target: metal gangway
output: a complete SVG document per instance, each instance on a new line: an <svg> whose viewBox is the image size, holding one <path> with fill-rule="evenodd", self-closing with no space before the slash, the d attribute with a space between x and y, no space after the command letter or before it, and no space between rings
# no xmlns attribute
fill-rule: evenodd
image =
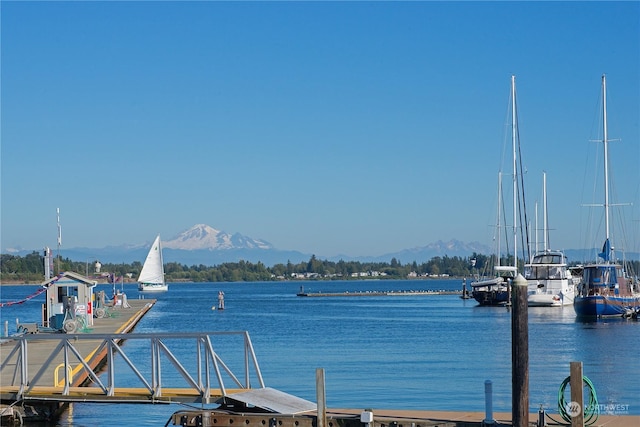
<svg viewBox="0 0 640 427"><path fill-rule="evenodd" d="M28 334L16 337L13 342L4 343L0 349L0 397L3 402L35 401L168 403L177 402L209 404L222 397L256 388L266 388L248 332L244 331L229 332L96 334ZM243 370L243 375L235 375L234 370Z"/></svg>

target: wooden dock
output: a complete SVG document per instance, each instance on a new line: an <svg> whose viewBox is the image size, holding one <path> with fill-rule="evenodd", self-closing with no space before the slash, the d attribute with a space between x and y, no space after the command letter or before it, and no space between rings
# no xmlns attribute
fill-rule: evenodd
<svg viewBox="0 0 640 427"><path fill-rule="evenodd" d="M88 325L82 333L90 334L130 333L142 318L155 304L156 299L140 299L138 300L128 300L129 307L122 307L108 308L108 317L93 319L93 325ZM38 336L50 335L50 332L39 332L30 336L34 339L29 341L29 354L27 368L28 372L35 373L44 368L37 385L61 388L64 383L65 374L64 369L60 369L62 360L61 355L53 360L48 360L54 349L56 342L51 340L37 340ZM3 405L12 405L11 396L15 395L16 381L16 367L20 362L15 355L11 358L11 352L15 345L14 340L7 340L0 345L0 362L4 367L0 373L0 395ZM79 349L83 354L91 354L90 360L86 361L96 373L107 357L105 349L97 357L94 353L101 341L88 339L78 343ZM34 419L46 419L54 417L65 406L61 401L39 407L38 414L33 416ZM70 387L82 387L88 378L88 374L79 364L73 371L67 373L71 379Z"/></svg>

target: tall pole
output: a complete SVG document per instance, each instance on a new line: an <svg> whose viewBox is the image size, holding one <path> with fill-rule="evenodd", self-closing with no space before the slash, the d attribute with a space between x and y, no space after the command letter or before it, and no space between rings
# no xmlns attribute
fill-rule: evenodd
<svg viewBox="0 0 640 427"><path fill-rule="evenodd" d="M546 182L546 171L543 174L543 216L544 250L546 251L549 249L548 234L547 209L547 200L546 187L547 189Z"/></svg>
<svg viewBox="0 0 640 427"><path fill-rule="evenodd" d="M327 408L326 403L325 380L325 372L323 368L316 368L316 387L317 409L317 427L327 427L327 417L326 412Z"/></svg>
<svg viewBox="0 0 640 427"><path fill-rule="evenodd" d="M513 227L514 249L514 264L516 276L512 284L512 305L513 309L512 316L512 427L528 427L529 413L529 397L528 324L527 283L523 276L517 273L517 177L516 149L517 141L517 128L515 76L512 76L511 86L512 92L512 137L513 159Z"/></svg>
<svg viewBox="0 0 640 427"><path fill-rule="evenodd" d="M512 427L528 427L529 423L529 365L528 342L528 316L527 293L527 282L522 275L518 274L513 283L512 342Z"/></svg>
<svg viewBox="0 0 640 427"><path fill-rule="evenodd" d="M59 275L60 271L60 249L62 240L61 235L60 213L60 210L61 209L57 208L57 229L58 233L57 242L57 272Z"/></svg>
<svg viewBox="0 0 640 427"><path fill-rule="evenodd" d="M515 77L512 74L511 81L512 114L512 148L513 174L512 178L513 192L513 220L514 260L514 265L516 272L518 267L517 256L517 210L516 206L517 202L517 166L516 157L517 135L517 125L516 102Z"/></svg>
<svg viewBox="0 0 640 427"><path fill-rule="evenodd" d="M501 267L501 240L502 236L501 229L501 217L502 211L501 213L502 201L502 172L500 171L498 175L498 194L497 217L497 256L496 265Z"/></svg>
<svg viewBox="0 0 640 427"><path fill-rule="evenodd" d="M608 170L608 141L607 118L606 88L606 78L604 74L602 77L602 87L603 109L603 136L604 158L604 190L605 202L604 206L605 212L605 221L606 239L609 240L609 193ZM605 254L608 260L609 254Z"/></svg>
<svg viewBox="0 0 640 427"><path fill-rule="evenodd" d="M571 427L584 427L584 407L583 384L583 368L581 362L573 361L575 362L570 362L570 391L571 401L570 405L574 405L569 408L571 411Z"/></svg>

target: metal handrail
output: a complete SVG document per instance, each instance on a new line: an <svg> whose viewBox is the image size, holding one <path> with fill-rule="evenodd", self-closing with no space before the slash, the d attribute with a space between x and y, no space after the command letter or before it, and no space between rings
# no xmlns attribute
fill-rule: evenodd
<svg viewBox="0 0 640 427"><path fill-rule="evenodd" d="M15 400L24 400L37 387L44 376L50 374L52 367L62 360L58 366L64 369L64 386L61 396L70 396L70 387L80 384L73 384L72 375L85 378L85 384L89 381L101 389L103 396L115 396L116 382L121 380L122 374L116 367L118 359L124 363L148 392L150 398L157 401L162 400L164 387L173 387L162 368L168 365L174 368L173 373L178 373L191 390L196 390L202 403L211 403L212 385L217 385L223 396L228 392L224 380L225 376L235 384L235 389L251 389L252 379L256 379L261 389L265 387L254 349L247 331L212 332L99 334L32 334L15 337L15 348L4 352L0 366L0 384L18 386ZM238 336L242 338L244 360L235 362L244 369L244 378L240 379L214 349L214 342L224 336ZM53 340L54 345L38 346L39 358L43 356L41 347L49 352L41 366L34 366L37 362L30 361L28 349L35 344ZM151 361L147 360L149 353L140 351L128 351L120 344L133 341L148 341L151 352ZM177 344L182 348L189 342L195 342L194 350L186 356L180 356L170 349ZM143 364L152 366L148 376L143 375L141 368ZM86 341L96 342L88 352ZM98 376L95 369L99 366L104 373ZM35 375L29 371L34 368ZM73 370L72 363L77 365ZM210 377L215 373L215 379Z"/></svg>

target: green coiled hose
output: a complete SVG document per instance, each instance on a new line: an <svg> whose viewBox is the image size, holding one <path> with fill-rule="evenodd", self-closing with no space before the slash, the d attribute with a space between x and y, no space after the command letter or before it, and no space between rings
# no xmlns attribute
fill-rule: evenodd
<svg viewBox="0 0 640 427"><path fill-rule="evenodd" d="M583 376L583 384L586 385L589 393L588 402L584 408L584 424L587 426L594 424L597 420L599 415L599 407L595 387L588 377ZM571 416L568 411L569 407L565 398L565 390L570 381L570 377L567 377L562 383L558 392L558 411L567 425L571 425ZM547 416L555 422L561 424L556 420L555 420L547 414Z"/></svg>

